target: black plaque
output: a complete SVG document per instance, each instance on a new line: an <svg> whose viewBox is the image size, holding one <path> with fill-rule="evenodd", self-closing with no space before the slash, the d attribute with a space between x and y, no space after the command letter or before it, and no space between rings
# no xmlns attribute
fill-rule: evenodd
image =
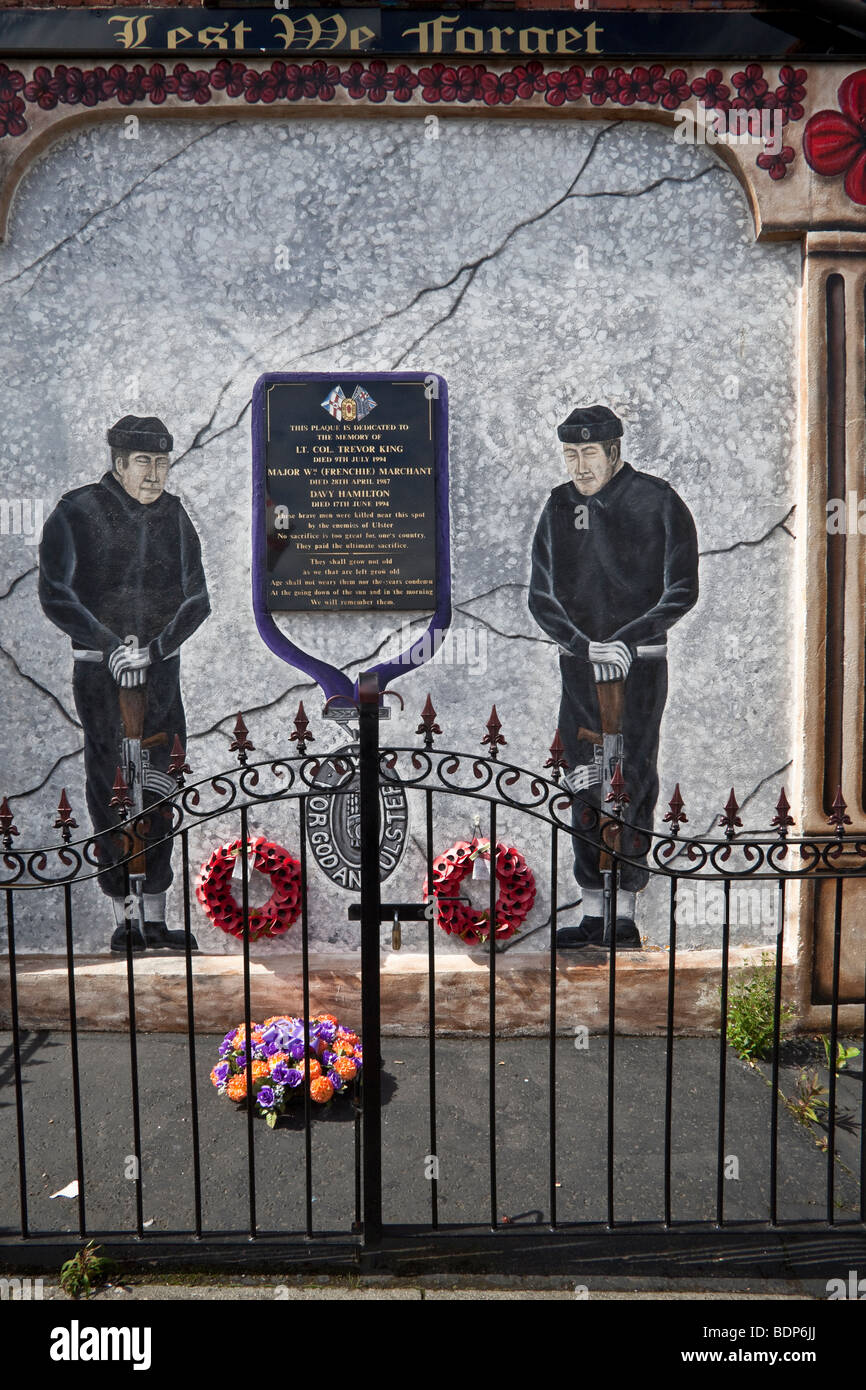
<svg viewBox="0 0 866 1390"><path fill-rule="evenodd" d="M425 610L436 608L436 377L394 380L373 373L277 381L266 386L266 480L267 604L270 611Z"/></svg>

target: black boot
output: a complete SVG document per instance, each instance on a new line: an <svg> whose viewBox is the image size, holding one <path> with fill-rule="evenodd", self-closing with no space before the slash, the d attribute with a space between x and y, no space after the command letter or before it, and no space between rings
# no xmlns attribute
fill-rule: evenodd
<svg viewBox="0 0 866 1390"><path fill-rule="evenodd" d="M120 925L115 928L110 941L111 952L126 953L126 935L127 929L125 925ZM142 952L146 949L145 942L137 925L132 925L130 929L132 940L132 952Z"/></svg>
<svg viewBox="0 0 866 1390"><path fill-rule="evenodd" d="M579 925L559 928L556 933L556 950L567 949L579 949L591 946L601 947L603 945L604 929L603 917L585 915Z"/></svg>
<svg viewBox="0 0 866 1390"><path fill-rule="evenodd" d="M623 950L642 949L642 942L634 921L626 917L616 917L616 947L617 951ZM605 947L610 948L610 935L606 934L604 940Z"/></svg>
<svg viewBox="0 0 866 1390"><path fill-rule="evenodd" d="M178 930L174 931L168 929L164 922L145 921L144 926L145 939L148 950L166 950L176 952L186 952L186 932ZM198 951L199 947L195 937L190 933L190 947L193 952Z"/></svg>

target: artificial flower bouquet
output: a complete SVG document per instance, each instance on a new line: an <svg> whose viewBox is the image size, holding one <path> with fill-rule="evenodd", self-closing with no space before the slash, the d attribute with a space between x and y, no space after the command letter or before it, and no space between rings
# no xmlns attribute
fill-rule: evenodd
<svg viewBox="0 0 866 1390"><path fill-rule="evenodd" d="M252 1082L255 1113L264 1115L269 1126L274 1128L278 1116L291 1105L303 1100L305 1073L311 1099L324 1106L337 1095L345 1093L362 1069L362 1046L357 1034L339 1024L333 1015L321 1014L313 1018L308 1028L303 1018L276 1016L251 1027L252 1053ZM209 1075L219 1093L238 1103L247 1100L247 1053L245 1043L245 1026L241 1024L226 1034L219 1050L219 1060Z"/></svg>

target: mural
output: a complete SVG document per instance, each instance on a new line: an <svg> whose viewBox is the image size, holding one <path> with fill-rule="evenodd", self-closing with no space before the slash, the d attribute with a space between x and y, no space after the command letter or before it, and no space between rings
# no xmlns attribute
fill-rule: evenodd
<svg viewBox="0 0 866 1390"><path fill-rule="evenodd" d="M181 697L179 648L207 617L210 607L197 532L178 497L165 491L174 439L159 418L126 415L107 431L112 467L99 481L64 494L45 523L39 555L39 598L46 616L72 639L74 663L73 696L83 731L86 799L95 835L111 829L128 806L135 813L176 787L166 775L173 739L186 746L185 714ZM110 949L126 951L126 914L139 918L133 933L133 949L185 950L185 933L166 929L165 896L172 879L171 850L161 818L142 823L142 840L129 868L132 893L127 895L123 869L115 864L125 851L123 836L105 835L99 842L99 857L106 867L98 882L113 904L115 926Z"/></svg>
<svg viewBox="0 0 866 1390"><path fill-rule="evenodd" d="M667 630L696 604L698 596L698 551L695 525L688 508L666 481L635 469L621 457L622 421L605 405L574 409L557 431L570 481L554 489L540 517L534 538L528 605L537 623L559 645L562 686L559 727L575 793L572 823L584 838L574 840L574 873L582 892L584 916L580 924L557 929L557 946L571 948L608 944L603 921L603 871L610 861L601 846L599 808L604 809L618 768L628 790L630 828L622 831L620 849L635 860L643 860L649 843L638 831L651 831L659 786L657 767L660 725L667 694ZM649 881L649 871L632 863L622 863L615 929L617 947L640 949L641 939L634 920L636 895Z"/></svg>
<svg viewBox="0 0 866 1390"><path fill-rule="evenodd" d="M287 757L297 704L303 700L323 763L347 742L345 728L325 719L314 682L275 657L258 635L252 605L250 525L251 391L262 372L328 372L314 409L338 383L350 398L360 371L439 371L449 384L454 624L433 659L395 681L407 709L394 708L384 737L411 744L429 691L445 747L477 749L495 700L510 763L540 770L560 719L560 638L540 628L527 603L533 531L552 488L567 481L555 433L575 405L603 401L622 421L630 466L665 478L694 514L701 547L701 600L668 634L669 687L658 740L659 812L679 782L693 832L712 833L730 785L753 823L769 823L790 756L796 374L787 346L796 339L801 253L796 243L757 244L741 187L712 147L676 143L670 130L642 123L497 121L451 116L437 128L416 120L280 118L234 122L225 111L213 120L142 120L137 140L107 121L69 133L34 162L17 190L0 278L0 311L20 352L4 380L9 503L44 505L44 517L88 489L117 502L121 554L110 561L103 539L87 540L88 562L107 571L91 595L60 573L112 639L67 630L65 600L47 622L39 606L34 535L10 526L0 545L1 671L7 734L3 784L25 847L55 841L55 809L64 788L82 837L92 831L86 814L84 748L105 735L98 825L117 825L112 783L123 758L120 693L147 692L145 738L168 739L144 751L151 783L179 733L195 781L236 763L233 727L242 710L257 762ZM119 686L104 660L131 635L146 650L177 611L170 603L149 626L136 607L110 612L136 547L134 516L154 516L178 494L201 542L212 613L179 646L184 714L152 712L159 662L147 667L144 686ZM276 618L294 641L352 679L423 637L428 621L414 614L293 612ZM105 428L128 414L164 421L171 465L160 499L143 505L97 480L112 467ZM550 906L546 834L525 816L502 812L497 833L520 851L537 879L537 897L513 949L544 952ZM348 918L347 891L309 858L310 949L332 953L357 950L358 924ZM113 911L94 879L76 890L76 950L108 953ZM419 902L427 871L416 797L402 855L387 882L390 901ZM22 952L63 952L63 921L21 893L15 927ZM249 834L300 856L297 814L279 805L254 808ZM666 885L654 881L636 896L635 925L651 947L668 939ZM236 811L189 831L190 875L239 834ZM472 804L456 801L435 809L434 850L473 838ZM233 956L241 945L192 903L193 927L203 953ZM561 926L580 920L572 862L562 853L557 887ZM680 925L681 947L715 943L719 928L698 905ZM175 585L170 566L151 567L129 583L151 597ZM165 910L169 930L183 926L179 848ZM298 924L258 947L270 956L299 950ZM639 790L626 719L624 767L632 820ZM566 751L571 773L594 762L597 744L584 741ZM574 725L602 735L600 714L590 691ZM142 892L152 899L167 887L152 850ZM765 943L763 917L736 926L734 942ZM426 922L403 923L403 950L424 949ZM635 656L625 684L630 692L660 664ZM143 240L164 274L156 287L140 255ZM466 942L440 932L437 951L466 954ZM103 654L100 662L69 659L70 645ZM580 545L573 507L596 499L576 495L565 522ZM599 629L576 624L604 642L621 621ZM94 715L72 685L94 690ZM107 208L92 219L97 181ZM42 569L53 567L48 523ZM483 907L486 885L464 888Z"/></svg>

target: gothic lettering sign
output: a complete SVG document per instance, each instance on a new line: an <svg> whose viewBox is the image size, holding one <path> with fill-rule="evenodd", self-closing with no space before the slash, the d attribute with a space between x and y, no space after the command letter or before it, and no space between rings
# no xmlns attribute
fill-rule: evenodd
<svg viewBox="0 0 866 1390"><path fill-rule="evenodd" d="M459 59L518 55L583 62L601 56L752 58L804 58L863 52L863 37L806 12L657 14L596 10L586 14L574 9L465 13L431 10L384 10L374 7L339 9L239 5L233 8L88 9L0 10L0 52L33 55L65 54L159 56L206 54L211 58L243 54L254 57L293 54L453 55Z"/></svg>
<svg viewBox="0 0 866 1390"><path fill-rule="evenodd" d="M327 381L298 379L270 381L266 388L267 605L270 611L377 609L434 609L436 593L436 488L434 404L439 392L437 377L390 380L337 373Z"/></svg>
<svg viewBox="0 0 866 1390"><path fill-rule="evenodd" d="M360 801L358 776L338 792L328 790L341 782L345 775L345 765L339 764L339 752L323 762L313 785L321 789L318 793L314 790L307 799L307 827L309 843L317 865L335 885L351 892L360 891ZM389 785L389 772L384 768L380 790L380 881L387 879L399 863L406 847L408 823L408 809L405 791L396 780ZM357 748L346 751L357 753Z"/></svg>

